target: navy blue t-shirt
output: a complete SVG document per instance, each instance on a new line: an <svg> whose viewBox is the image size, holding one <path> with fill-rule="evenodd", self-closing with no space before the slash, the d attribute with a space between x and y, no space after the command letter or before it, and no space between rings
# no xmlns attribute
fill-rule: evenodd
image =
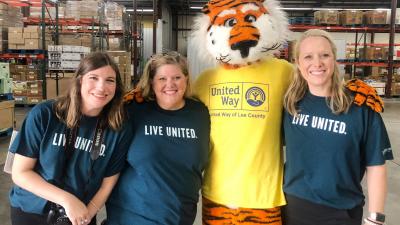
<svg viewBox="0 0 400 225"><path fill-rule="evenodd" d="M165 225L192 224L195 218L199 191L202 183L202 173L208 160L209 148L210 120L208 110L202 103L187 99L184 108L174 111L162 110L155 102L147 102L140 104L132 103L129 107L131 118L131 126L133 126L134 138L127 155L127 165L121 173L120 178L107 203L107 225L140 225L161 224Z"/></svg>
<svg viewBox="0 0 400 225"><path fill-rule="evenodd" d="M334 115L328 106L324 97L315 96L308 92L298 106L300 112L296 118L285 112L284 117L284 127L286 146L286 158L284 180L284 192L312 202L340 209L349 209L363 203L364 197L360 183L364 175L367 166L382 165L387 160L393 159L392 151L385 126L380 115L365 106L360 107L353 104L350 108L348 113Z"/></svg>
<svg viewBox="0 0 400 225"><path fill-rule="evenodd" d="M28 157L37 159L34 170L45 180L73 194L86 204L88 203L101 186L103 178L115 175L121 171L125 163L126 154L131 140L132 134L130 127L126 126L121 130L117 132L107 128L104 132L104 138L98 159L93 162L90 158L90 151L98 117L91 117L83 116L80 121L72 156L66 164L64 151L65 149L67 126L56 117L53 108L54 101L48 101L37 105L30 111L22 125L21 129L11 147L10 151ZM15 185L12 188L10 194L10 202L13 207L17 207L26 212L40 214L48 213L44 211L47 200L37 196ZM89 168L93 165L91 176L89 178ZM64 166L68 167L63 177Z"/></svg>

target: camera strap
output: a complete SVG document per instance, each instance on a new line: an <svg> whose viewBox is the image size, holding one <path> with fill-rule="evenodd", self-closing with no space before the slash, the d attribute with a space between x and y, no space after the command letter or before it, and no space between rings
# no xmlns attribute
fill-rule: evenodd
<svg viewBox="0 0 400 225"><path fill-rule="evenodd" d="M90 151L90 162L88 174L88 179L84 189L86 195L89 186L90 178L93 172L94 161L100 156L101 148L103 143L104 135L104 131L103 126L100 125L101 118L97 118L96 127L92 139L92 143ZM61 174L61 179L65 177L67 172L68 164L74 152L76 139L77 139L77 134L79 129L79 125L75 126L75 127L66 129L66 143L64 147L65 155L65 159L63 167L63 170ZM59 207L54 203L50 202L50 210L55 210ZM61 180L60 188L64 188L64 184Z"/></svg>

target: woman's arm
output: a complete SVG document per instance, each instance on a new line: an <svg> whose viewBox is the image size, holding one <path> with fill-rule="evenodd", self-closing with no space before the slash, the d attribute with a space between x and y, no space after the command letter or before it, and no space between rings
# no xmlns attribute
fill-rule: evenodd
<svg viewBox="0 0 400 225"><path fill-rule="evenodd" d="M91 220L101 208L102 208L109 196L119 177L119 173L110 177L108 177L104 178L102 184L100 188L95 195L88 204L87 207L89 211L90 219Z"/></svg>
<svg viewBox="0 0 400 225"><path fill-rule="evenodd" d="M15 154L12 170L12 179L15 184L24 189L42 198L60 205L64 207L67 215L73 225L80 225L82 219L88 218L89 214L85 204L73 195L54 185L49 183L43 179L40 175L33 170L37 161L37 159L24 156L19 154Z"/></svg>
<svg viewBox="0 0 400 225"><path fill-rule="evenodd" d="M367 178L368 200L368 209L370 213L382 213L384 212L384 208L387 190L387 176L386 165L384 164L385 165L372 166L368 166L367 169Z"/></svg>

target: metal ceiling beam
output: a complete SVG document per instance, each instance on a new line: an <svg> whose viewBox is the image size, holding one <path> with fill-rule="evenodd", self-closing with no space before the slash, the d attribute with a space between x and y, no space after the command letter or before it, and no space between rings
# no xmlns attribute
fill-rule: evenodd
<svg viewBox="0 0 400 225"><path fill-rule="evenodd" d="M297 7L318 7L341 8L345 7L350 8L372 8L370 9L379 8L391 8L391 0L377 1L379 0L363 0L365 1L357 0L356 1L350 0L343 0L339 1L327 0L281 0L280 2L283 7L293 7L294 4ZM174 9L177 11L185 11L190 10L189 6L203 6L209 1L205 0L164 0L165 3L170 5L172 9ZM137 0L138 9L146 8L150 9L153 7L152 0ZM132 0L112 0L128 8L133 8Z"/></svg>

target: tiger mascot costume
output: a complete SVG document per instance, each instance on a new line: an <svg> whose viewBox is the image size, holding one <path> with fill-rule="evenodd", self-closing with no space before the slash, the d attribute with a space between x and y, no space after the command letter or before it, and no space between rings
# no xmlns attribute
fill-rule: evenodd
<svg viewBox="0 0 400 225"><path fill-rule="evenodd" d="M282 225L280 206L286 204L282 189L283 175L283 167L281 127L284 94L292 78L293 66L286 61L274 57L289 37L288 21L278 2L274 0L212 0L203 7L202 14L196 18L192 41L196 43L198 55L214 59L220 64L215 68L202 72L194 84L195 96L208 106L211 118L211 147L210 160L204 175L203 193L203 224L267 224ZM368 104L378 111L382 109L382 103L374 90L363 84L352 82L348 88L358 93L355 103L360 104Z"/></svg>
<svg viewBox="0 0 400 225"><path fill-rule="evenodd" d="M213 57L220 65L199 75L194 85L195 95L208 106L211 118L211 151L209 164L205 172L203 190L203 224L268 224L281 225L280 207L286 203L282 189L283 175L283 167L281 127L284 94L291 80L292 65L286 61L274 57L287 41L289 34L287 18L284 12L280 10L278 2L274 0L214 0L207 3L203 9L203 14L196 19L195 30L192 36L194 43L198 43L200 56Z"/></svg>

